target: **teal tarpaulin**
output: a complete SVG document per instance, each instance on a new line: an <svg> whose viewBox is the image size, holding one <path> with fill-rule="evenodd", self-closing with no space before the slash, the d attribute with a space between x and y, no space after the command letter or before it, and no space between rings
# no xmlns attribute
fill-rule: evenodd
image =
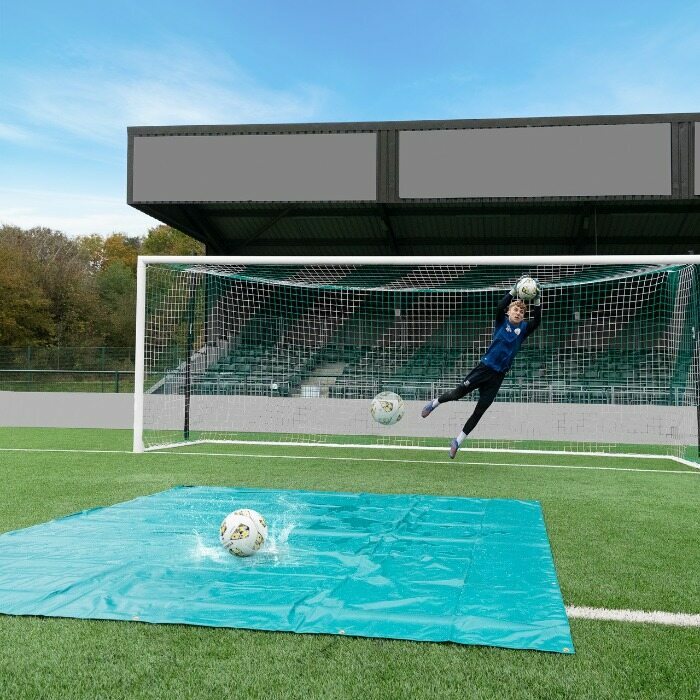
<svg viewBox="0 0 700 700"><path fill-rule="evenodd" d="M0 535L0 613L169 623L461 643L573 653L572 641L539 502L517 500L201 487L181 487L108 507L92 509L36 526ZM264 548L251 558L238 558L227 553L218 542L219 524L226 514L241 507L252 508L266 516L270 532Z"/></svg>

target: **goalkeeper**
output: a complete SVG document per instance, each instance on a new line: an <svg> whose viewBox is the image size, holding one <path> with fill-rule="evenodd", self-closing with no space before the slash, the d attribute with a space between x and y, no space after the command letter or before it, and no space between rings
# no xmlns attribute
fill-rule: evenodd
<svg viewBox="0 0 700 700"><path fill-rule="evenodd" d="M477 365L455 389L446 392L426 404L423 408L421 414L424 419L439 405L446 402L459 400L474 390L479 388L479 399L473 412L465 424L460 434L451 441L449 452L450 458L454 458L461 444L475 427L485 412L493 402L508 371L517 353L525 339L537 329L541 321L541 287L536 282L536 294L532 301L533 317L530 321L524 319L527 308L525 302L517 298L517 290L520 279L498 304L491 344Z"/></svg>

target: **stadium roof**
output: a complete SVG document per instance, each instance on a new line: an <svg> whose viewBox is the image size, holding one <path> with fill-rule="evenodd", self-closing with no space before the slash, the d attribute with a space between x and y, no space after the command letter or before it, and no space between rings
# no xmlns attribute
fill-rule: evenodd
<svg viewBox="0 0 700 700"><path fill-rule="evenodd" d="M128 204L204 242L210 255L409 255L666 254L700 252L700 113L621 116L558 117L518 119L253 125L129 127L128 132Z"/></svg>

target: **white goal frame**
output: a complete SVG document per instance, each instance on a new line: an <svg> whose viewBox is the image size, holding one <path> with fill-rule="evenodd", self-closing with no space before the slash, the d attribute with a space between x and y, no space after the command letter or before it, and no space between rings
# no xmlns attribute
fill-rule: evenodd
<svg viewBox="0 0 700 700"><path fill-rule="evenodd" d="M133 443L133 451L137 453L156 448L145 448L143 439L144 417L144 399L146 279L147 264L281 265L406 265L410 266L451 265L478 265L482 266L515 265L526 267L536 265L596 265L617 264L700 265L700 255L684 254L680 255L631 255L513 256L431 256L422 258L409 256L170 256L139 256L137 266L136 324ZM595 454L611 457L626 457L671 459L695 468L700 468L695 462L671 455L628 454L607 452L595 453L542 450L526 450L499 448L464 447L469 450L499 452L590 455ZM223 442L230 444L289 445L289 442L265 441L205 440L182 443L190 446L199 442ZM364 447L400 449L398 445L370 445L342 443L338 447ZM441 450L444 448L429 446L405 446L405 449ZM316 446L336 446L331 443L307 443Z"/></svg>

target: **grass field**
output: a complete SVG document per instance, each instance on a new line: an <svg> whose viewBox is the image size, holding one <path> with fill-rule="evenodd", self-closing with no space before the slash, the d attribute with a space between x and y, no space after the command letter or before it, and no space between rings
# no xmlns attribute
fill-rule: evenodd
<svg viewBox="0 0 700 700"><path fill-rule="evenodd" d="M693 613L700 613L700 471L671 461L578 456L461 452L453 463L441 452L347 448L198 445L162 453L130 454L131 432L1 428L0 433L0 478L4 493L0 508L0 532L18 529L87 508L112 504L182 484L495 497L539 500L542 504L564 599L567 606ZM102 621L0 616L0 698L271 698L627 698L700 698L700 628L574 619L570 620L577 653L573 656L458 645Z"/></svg>

